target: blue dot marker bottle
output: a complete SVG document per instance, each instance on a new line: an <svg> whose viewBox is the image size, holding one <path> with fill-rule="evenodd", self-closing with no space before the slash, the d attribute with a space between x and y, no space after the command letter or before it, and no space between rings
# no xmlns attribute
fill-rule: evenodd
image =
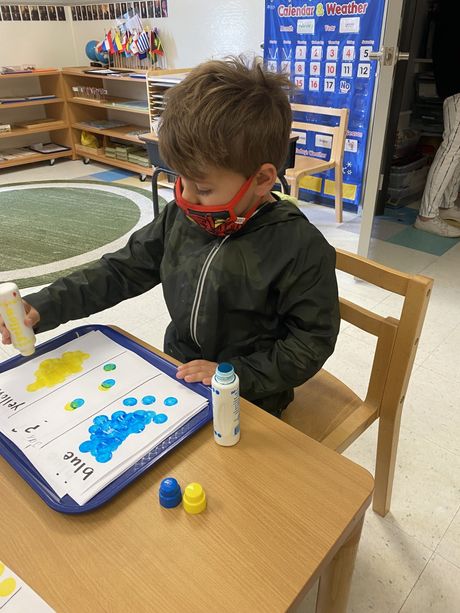
<svg viewBox="0 0 460 613"><path fill-rule="evenodd" d="M230 363L222 363L218 365L212 380L212 395L214 439L216 443L222 446L231 446L236 444L240 439L240 414L239 391L239 379Z"/></svg>

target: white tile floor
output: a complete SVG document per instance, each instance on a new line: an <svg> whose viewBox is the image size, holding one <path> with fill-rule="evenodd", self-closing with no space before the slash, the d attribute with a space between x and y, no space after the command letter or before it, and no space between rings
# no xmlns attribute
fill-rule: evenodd
<svg viewBox="0 0 460 613"><path fill-rule="evenodd" d="M349 612L360 613L371 610L380 613L455 613L460 611L460 355L460 244L439 257L373 239L370 251L374 259L405 271L422 273L435 277L435 284L418 353L404 407L391 511L384 519L368 510L358 555L350 600ZM161 290L157 288L145 294L85 320L118 325L157 346L161 346L163 332L169 320ZM326 367L358 391L364 391L356 373L361 367L370 369L369 350L371 341L350 326L344 326L335 352ZM107 169L96 165L82 166L81 162L62 162L51 168L46 166L27 168L1 175L0 183L53 179L70 179ZM339 281L342 295L385 314L394 313L399 301L387 293L341 275ZM302 209L335 247L356 251L359 235L336 228L332 210L305 204ZM376 429L372 426L345 454L373 472ZM40 337L42 341L80 323L73 322ZM307 613L314 610L312 593L298 610ZM0 347L0 360L13 353L8 348ZM359 368L350 367L350 349ZM133 185L150 188L133 177ZM353 214L345 213L346 219L353 219Z"/></svg>

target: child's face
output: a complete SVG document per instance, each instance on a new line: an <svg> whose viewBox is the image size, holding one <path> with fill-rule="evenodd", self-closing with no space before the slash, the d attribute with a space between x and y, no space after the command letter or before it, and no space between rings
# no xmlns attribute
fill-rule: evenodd
<svg viewBox="0 0 460 613"><path fill-rule="evenodd" d="M204 207L224 205L232 200L246 181L246 177L233 171L209 166L201 179L192 179L181 176L182 187L183 189L182 194L185 200L191 203L200 205ZM262 197L270 190L259 185L255 177L252 183L248 190L241 199L235 206L235 212L237 216L242 216Z"/></svg>

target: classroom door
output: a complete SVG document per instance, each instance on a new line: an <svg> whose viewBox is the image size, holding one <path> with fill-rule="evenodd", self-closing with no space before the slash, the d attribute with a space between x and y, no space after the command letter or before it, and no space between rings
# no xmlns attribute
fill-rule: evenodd
<svg viewBox="0 0 460 613"><path fill-rule="evenodd" d="M409 10L412 0L388 0L382 33L380 52L371 54L370 59L379 63L377 82L374 98L374 110L370 126L366 168L367 172L364 183L361 225L358 247L358 253L367 257L370 243L373 221L379 192L382 187L384 175L382 171L385 161L386 143L394 142L394 117L398 114L401 101L399 91L395 89L395 76L398 75L398 83L404 82L405 71L409 57L408 52L402 50L403 36L402 21L403 9ZM391 124L389 122L391 115L393 118Z"/></svg>

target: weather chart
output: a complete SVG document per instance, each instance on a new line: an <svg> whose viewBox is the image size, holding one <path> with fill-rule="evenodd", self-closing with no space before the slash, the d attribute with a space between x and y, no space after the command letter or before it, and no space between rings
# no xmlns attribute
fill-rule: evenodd
<svg viewBox="0 0 460 613"><path fill-rule="evenodd" d="M291 100L296 103L349 109L350 113L343 166L344 201L356 209L361 203L368 133L378 63L370 60L370 52L379 51L385 0L371 0L364 2L341 0L330 2L315 0L293 1L288 3L277 0L266 0L264 59L269 70L287 72L297 91ZM332 137L315 133L299 134L297 153L328 159ZM308 191L310 200L320 202L334 200L333 171L320 174L321 180L306 177L300 185ZM314 123L318 121L318 116L309 116L308 121ZM319 121L327 121L323 115Z"/></svg>
<svg viewBox="0 0 460 613"><path fill-rule="evenodd" d="M0 432L21 451L60 498L68 495L79 505L83 505L110 483L184 425L208 404L207 399L159 369L152 363L96 329L78 337L0 374Z"/></svg>

